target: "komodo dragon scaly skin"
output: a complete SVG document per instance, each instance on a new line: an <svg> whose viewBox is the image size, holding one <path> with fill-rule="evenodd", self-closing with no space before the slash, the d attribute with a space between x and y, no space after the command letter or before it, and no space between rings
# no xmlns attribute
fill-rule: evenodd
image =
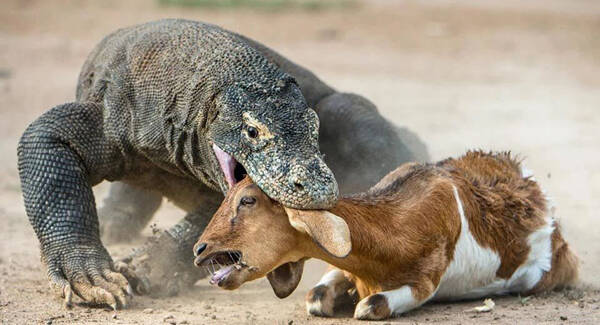
<svg viewBox="0 0 600 325"><path fill-rule="evenodd" d="M117 307L127 305L128 281L117 271L122 271L132 281L136 280L131 271L118 270L100 241L98 221L92 187L103 180L120 180L159 190L161 183L194 185L201 192L225 192L245 171L272 198L292 208L330 208L337 200L338 188L333 175L319 152L317 115L307 104L295 80L234 34L214 26L185 20L162 20L119 30L105 38L95 49L84 65L77 91L77 102L57 106L41 116L26 129L18 146L18 160L26 211L41 244L42 259L46 263L50 281L68 300L74 292L85 301Z"/></svg>

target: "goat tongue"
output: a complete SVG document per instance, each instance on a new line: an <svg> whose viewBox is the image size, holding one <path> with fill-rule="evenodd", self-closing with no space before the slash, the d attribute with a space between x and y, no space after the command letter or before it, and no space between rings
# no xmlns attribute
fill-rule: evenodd
<svg viewBox="0 0 600 325"><path fill-rule="evenodd" d="M218 283L229 275L234 269L234 265L228 265L216 271L212 276L210 280L210 283L214 285L214 284L218 284Z"/></svg>

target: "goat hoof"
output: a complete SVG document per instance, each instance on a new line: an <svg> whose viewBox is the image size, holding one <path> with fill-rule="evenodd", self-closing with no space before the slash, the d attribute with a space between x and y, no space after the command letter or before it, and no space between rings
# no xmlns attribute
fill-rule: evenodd
<svg viewBox="0 0 600 325"><path fill-rule="evenodd" d="M355 309L354 318L362 320L379 320L391 317L391 311L388 304L387 300L385 296L380 294L375 294L361 300L357 305Z"/></svg>
<svg viewBox="0 0 600 325"><path fill-rule="evenodd" d="M316 316L325 317L332 317L334 314L333 310L334 308L335 298L333 293L333 289L325 285L318 285L310 290L307 295L306 300L306 304L307 312L312 315Z"/></svg>

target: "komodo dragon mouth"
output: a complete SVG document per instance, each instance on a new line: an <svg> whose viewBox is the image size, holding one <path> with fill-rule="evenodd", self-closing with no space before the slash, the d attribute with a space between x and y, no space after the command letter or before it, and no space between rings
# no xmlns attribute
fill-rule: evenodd
<svg viewBox="0 0 600 325"><path fill-rule="evenodd" d="M246 175L247 173L244 167L238 162L229 154L213 143L213 150L221 168L226 183L230 189L238 182L242 180Z"/></svg>

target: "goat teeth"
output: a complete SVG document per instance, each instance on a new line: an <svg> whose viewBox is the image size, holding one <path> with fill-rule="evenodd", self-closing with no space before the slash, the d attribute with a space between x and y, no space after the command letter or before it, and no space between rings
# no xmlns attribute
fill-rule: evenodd
<svg viewBox="0 0 600 325"><path fill-rule="evenodd" d="M238 271L242 269L242 265L236 264L234 266L237 271L238 269Z"/></svg>

